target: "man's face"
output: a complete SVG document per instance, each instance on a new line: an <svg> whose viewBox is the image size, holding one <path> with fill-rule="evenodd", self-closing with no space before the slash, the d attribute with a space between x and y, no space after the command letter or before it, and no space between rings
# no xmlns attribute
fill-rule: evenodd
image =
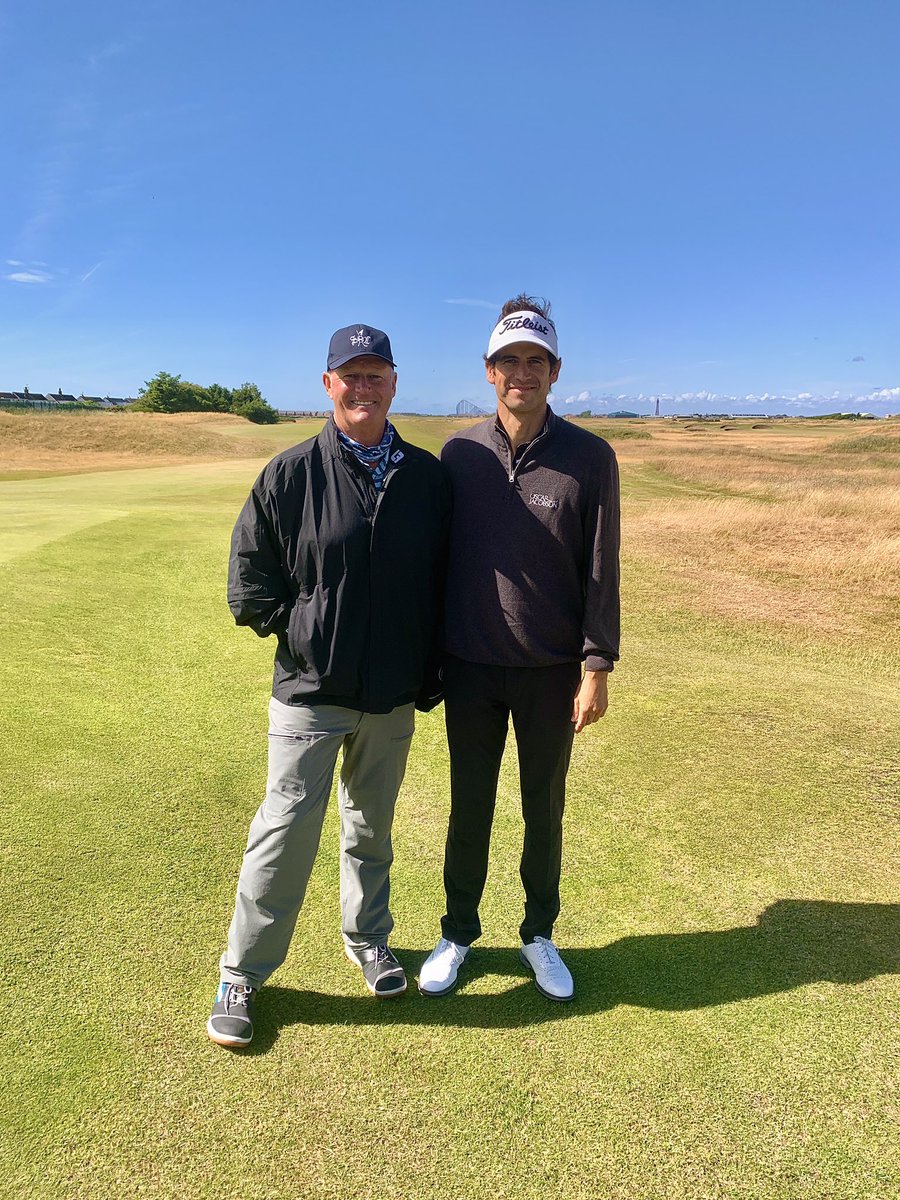
<svg viewBox="0 0 900 1200"><path fill-rule="evenodd" d="M384 432L386 417L396 390L397 376L392 367L382 359L372 356L360 356L323 375L324 387L334 405L334 420L339 429L359 443L370 446L377 445Z"/></svg>
<svg viewBox="0 0 900 1200"><path fill-rule="evenodd" d="M547 350L530 342L518 342L504 348L486 367L487 380L495 387L498 404L516 416L527 416L544 410L551 387L558 377L561 365L561 359L551 368Z"/></svg>

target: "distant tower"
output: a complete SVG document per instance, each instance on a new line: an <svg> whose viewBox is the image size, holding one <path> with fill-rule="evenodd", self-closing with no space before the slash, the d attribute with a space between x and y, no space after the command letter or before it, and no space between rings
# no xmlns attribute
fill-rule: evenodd
<svg viewBox="0 0 900 1200"><path fill-rule="evenodd" d="M488 415L487 413L472 402L466 399L459 401L456 407L456 416L478 416L483 417Z"/></svg>
<svg viewBox="0 0 900 1200"><path fill-rule="evenodd" d="M660 402L658 396L655 403L655 410L654 414L656 418L660 416Z"/></svg>

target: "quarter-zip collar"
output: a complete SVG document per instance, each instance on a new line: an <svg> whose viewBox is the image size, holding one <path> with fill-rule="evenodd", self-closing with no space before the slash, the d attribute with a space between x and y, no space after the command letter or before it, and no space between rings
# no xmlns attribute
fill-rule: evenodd
<svg viewBox="0 0 900 1200"><path fill-rule="evenodd" d="M492 429L495 448L505 467L509 483L514 483L517 475L522 467L538 448L546 444L552 437L559 419L548 405L545 422L541 430L533 439L522 446L518 452L514 452L511 442L498 417L495 417Z"/></svg>

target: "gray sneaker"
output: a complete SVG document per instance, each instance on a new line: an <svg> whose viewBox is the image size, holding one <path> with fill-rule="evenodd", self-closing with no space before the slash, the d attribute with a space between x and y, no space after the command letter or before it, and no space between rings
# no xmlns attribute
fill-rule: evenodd
<svg viewBox="0 0 900 1200"><path fill-rule="evenodd" d="M404 969L386 944L360 949L352 949L345 945L345 951L349 960L361 968L368 991L378 998L390 998L403 994L408 987Z"/></svg>
<svg viewBox="0 0 900 1200"><path fill-rule="evenodd" d="M243 1047L249 1044L253 1035L253 1003L257 990L245 985L221 982L217 993L211 1015L206 1025L207 1033L211 1040L220 1045L235 1048Z"/></svg>

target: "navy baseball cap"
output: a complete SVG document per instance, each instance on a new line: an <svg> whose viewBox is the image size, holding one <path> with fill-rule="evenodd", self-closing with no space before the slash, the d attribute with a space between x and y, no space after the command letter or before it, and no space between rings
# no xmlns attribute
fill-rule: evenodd
<svg viewBox="0 0 900 1200"><path fill-rule="evenodd" d="M383 331L364 325L354 325L337 330L333 335L330 342L327 363L327 370L336 369L354 358L367 355L375 356L395 367L389 338Z"/></svg>

